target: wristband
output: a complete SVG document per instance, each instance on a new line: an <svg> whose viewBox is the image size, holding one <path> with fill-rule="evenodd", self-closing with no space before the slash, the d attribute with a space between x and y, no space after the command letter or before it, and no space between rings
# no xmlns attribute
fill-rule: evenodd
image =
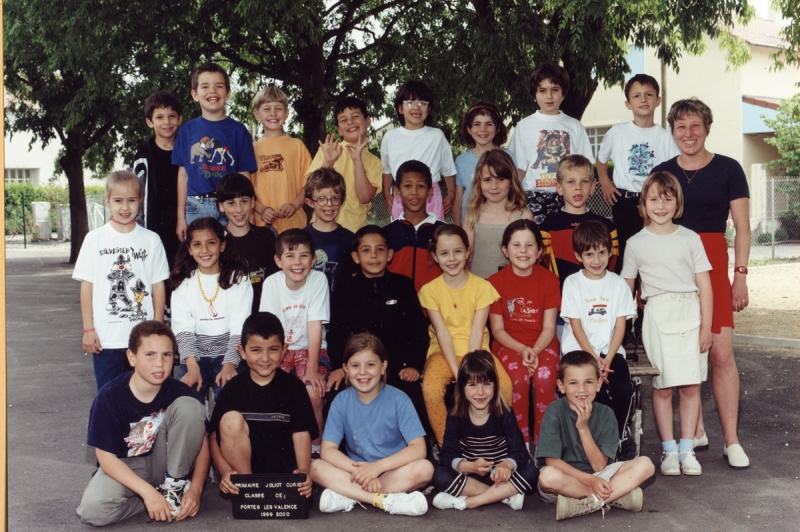
<svg viewBox="0 0 800 532"><path fill-rule="evenodd" d="M83 329L83 333L87 333L94 332L97 330L94 328L90 328L88 329Z"/></svg>

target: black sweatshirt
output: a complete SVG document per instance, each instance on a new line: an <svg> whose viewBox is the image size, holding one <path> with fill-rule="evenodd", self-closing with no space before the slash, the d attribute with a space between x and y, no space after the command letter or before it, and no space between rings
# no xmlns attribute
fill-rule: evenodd
<svg viewBox="0 0 800 532"><path fill-rule="evenodd" d="M390 385L402 368L412 367L421 373L424 367L429 343L428 327L429 323L421 308L412 280L402 275L386 271L382 277L368 278L360 272L344 281L331 297L331 316L327 335L328 351L333 369L341 368L344 347L348 338L353 334L368 331L379 337L387 349L389 362L387 376Z"/></svg>

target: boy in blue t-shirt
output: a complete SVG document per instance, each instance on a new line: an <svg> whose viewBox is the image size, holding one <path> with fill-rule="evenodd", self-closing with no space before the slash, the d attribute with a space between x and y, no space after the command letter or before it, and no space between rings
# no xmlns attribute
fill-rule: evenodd
<svg viewBox="0 0 800 532"><path fill-rule="evenodd" d="M309 175L305 185L305 203L314 210L314 218L311 224L303 229L313 237L316 256L314 269L326 275L331 293L356 271L351 255L354 234L336 221L346 196L346 187L342 175L332 168L323 167L314 171Z"/></svg>
<svg viewBox="0 0 800 532"><path fill-rule="evenodd" d="M245 126L230 117L226 117L225 104L231 94L228 74L222 67L214 63L204 63L192 75L192 97L201 107L201 116L184 124L178 132L171 161L179 167L177 190L177 220L176 233L183 242L188 224L196 218L213 217L225 225L227 221L218 208L215 192L219 181L225 174L237 172L249 178L257 168L251 135Z"/></svg>
<svg viewBox="0 0 800 532"><path fill-rule="evenodd" d="M182 520L197 514L210 462L208 442L205 436L205 412L201 404L194 399L187 385L171 377L174 355L177 351L176 340L169 327L159 321L142 321L131 330L127 358L134 371L119 376L102 387L94 401L90 413L87 444L94 447L99 467L89 483L76 512L83 523L100 526L117 522L144 511L155 521Z"/></svg>

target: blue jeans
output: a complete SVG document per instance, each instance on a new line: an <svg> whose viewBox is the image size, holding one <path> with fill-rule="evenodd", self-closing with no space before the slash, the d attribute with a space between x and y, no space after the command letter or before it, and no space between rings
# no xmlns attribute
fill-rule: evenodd
<svg viewBox="0 0 800 532"><path fill-rule="evenodd" d="M126 348L117 348L115 349L103 349L97 354L92 355L93 365L98 391L107 383L122 374L130 370L130 367L127 362Z"/></svg>
<svg viewBox="0 0 800 532"><path fill-rule="evenodd" d="M199 198L188 195L185 210L185 214L187 225L197 218L210 217L217 219L223 226L227 225L228 221L226 217L219 209L216 199L212 198Z"/></svg>
<svg viewBox="0 0 800 532"><path fill-rule="evenodd" d="M190 387L193 395L201 403L205 404L205 396L206 390L213 385L215 392L215 402L218 398L221 387L216 385L215 380L222 369L223 365L224 355L214 357L198 357L197 362L200 370L202 381L201 391L197 391L196 384ZM185 363L181 363L178 376L178 380L188 373L188 369ZM241 361L237 368L237 374L248 369L247 364Z"/></svg>

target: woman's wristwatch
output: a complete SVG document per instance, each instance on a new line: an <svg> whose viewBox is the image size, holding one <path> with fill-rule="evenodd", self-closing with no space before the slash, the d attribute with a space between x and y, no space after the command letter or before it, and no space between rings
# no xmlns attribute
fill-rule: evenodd
<svg viewBox="0 0 800 532"><path fill-rule="evenodd" d="M744 274L744 275L748 274L748 268L745 266L738 266L734 268L734 272L737 273Z"/></svg>

